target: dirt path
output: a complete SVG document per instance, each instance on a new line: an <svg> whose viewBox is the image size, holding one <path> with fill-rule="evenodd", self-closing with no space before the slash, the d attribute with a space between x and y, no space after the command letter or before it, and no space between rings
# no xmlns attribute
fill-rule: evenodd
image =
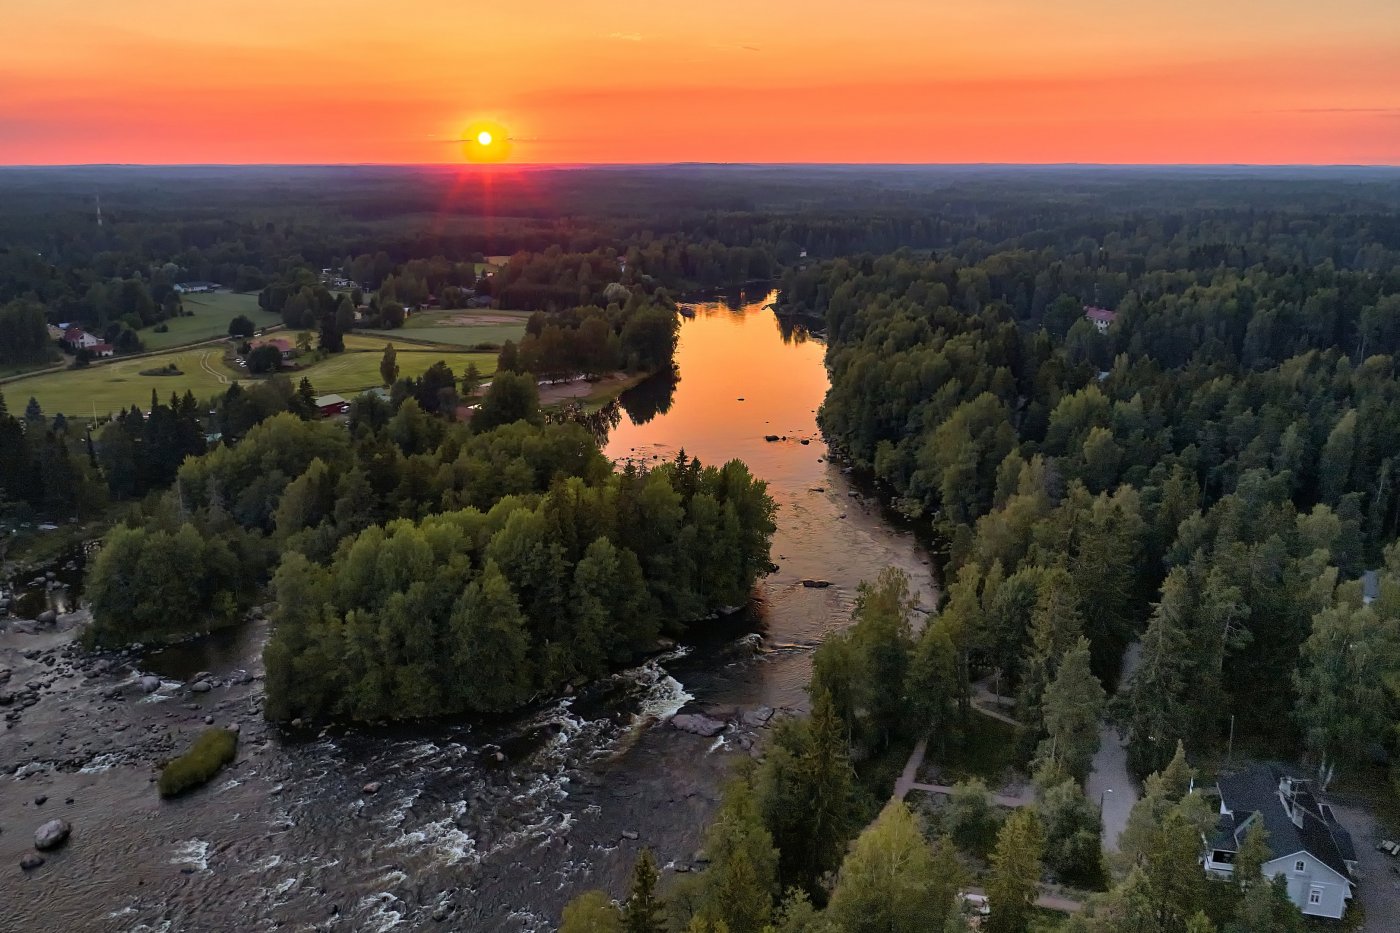
<svg viewBox="0 0 1400 933"><path fill-rule="evenodd" d="M212 357L218 357L217 351L209 351L200 357L200 363L202 368L208 373L216 378L220 384L228 385L230 381L227 377L216 370L210 365L209 360Z"/></svg>
<svg viewBox="0 0 1400 933"><path fill-rule="evenodd" d="M1045 909L1063 913L1076 913L1082 910L1084 905L1080 901L1047 891L1042 889L1035 902L1035 906ZM979 895L985 897L985 890L979 887L965 888L965 893Z"/></svg>

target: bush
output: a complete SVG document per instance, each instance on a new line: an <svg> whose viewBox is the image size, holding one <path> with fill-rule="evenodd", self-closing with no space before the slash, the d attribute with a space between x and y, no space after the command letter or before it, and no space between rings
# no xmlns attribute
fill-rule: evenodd
<svg viewBox="0 0 1400 933"><path fill-rule="evenodd" d="M252 320L245 315L238 315L230 321L229 332L230 337L235 338L248 338L254 335L255 330L255 326Z"/></svg>
<svg viewBox="0 0 1400 933"><path fill-rule="evenodd" d="M954 784L949 801L944 811L944 828L957 846L966 852L980 856L985 855L995 841L999 820L991 801L988 786L980 779L974 778Z"/></svg>
<svg viewBox="0 0 1400 933"><path fill-rule="evenodd" d="M259 374L277 371L281 366L282 359L281 352L276 345L264 344L252 349L246 358L246 364L250 373Z"/></svg>
<svg viewBox="0 0 1400 933"><path fill-rule="evenodd" d="M204 730L185 754L170 761L163 769L158 783L160 794L164 797L172 797L204 784L218 773L223 766L233 761L236 755L237 737L233 732L218 726Z"/></svg>

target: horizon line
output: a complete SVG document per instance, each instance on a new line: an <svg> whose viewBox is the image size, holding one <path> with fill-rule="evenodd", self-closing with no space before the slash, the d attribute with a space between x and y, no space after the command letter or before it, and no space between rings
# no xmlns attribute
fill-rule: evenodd
<svg viewBox="0 0 1400 933"><path fill-rule="evenodd" d="M567 162L519 162L497 163L441 162L314 162L103 162L45 163L0 163L0 170L112 168L413 168L466 169L494 172L524 169L669 168L693 167L720 168L756 167L765 168L1054 168L1235 169L1400 169L1400 162L1275 163L1271 162L1086 162L1064 161L1029 162L1003 161L969 162L908 162L886 161L852 162L748 161Z"/></svg>

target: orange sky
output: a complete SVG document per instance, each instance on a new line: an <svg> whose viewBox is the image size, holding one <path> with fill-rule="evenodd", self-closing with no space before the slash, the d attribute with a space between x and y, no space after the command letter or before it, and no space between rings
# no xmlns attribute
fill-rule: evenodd
<svg viewBox="0 0 1400 933"><path fill-rule="evenodd" d="M514 162L853 162L1400 163L1400 3L1395 0L1058 0L862 0L624 0L594 5L555 0L484 4L474 0L122 0L4 0L7 44L0 66L0 164L119 162L444 162L462 158L452 140L477 119L509 127Z"/></svg>

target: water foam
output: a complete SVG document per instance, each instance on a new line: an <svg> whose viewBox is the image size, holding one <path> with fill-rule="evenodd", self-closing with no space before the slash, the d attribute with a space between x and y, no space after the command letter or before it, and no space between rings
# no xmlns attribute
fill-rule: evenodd
<svg viewBox="0 0 1400 933"><path fill-rule="evenodd" d="M208 857L210 844L205 840L193 839L177 844L173 858L169 859L169 864L186 866L191 867L200 872L208 870Z"/></svg>

